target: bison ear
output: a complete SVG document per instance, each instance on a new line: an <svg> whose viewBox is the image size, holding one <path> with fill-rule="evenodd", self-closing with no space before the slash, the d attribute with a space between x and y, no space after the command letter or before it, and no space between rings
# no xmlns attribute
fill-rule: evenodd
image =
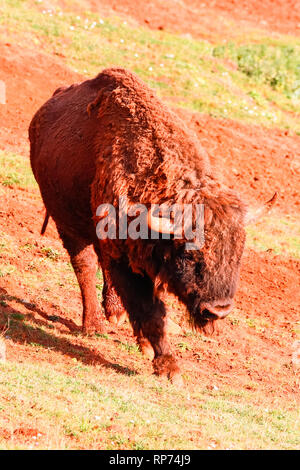
<svg viewBox="0 0 300 470"><path fill-rule="evenodd" d="M275 192L271 199L266 202L263 206L255 210L248 210L245 217L245 225L247 225L251 223L256 223L260 218L264 216L270 211L274 204L277 198L277 192Z"/></svg>

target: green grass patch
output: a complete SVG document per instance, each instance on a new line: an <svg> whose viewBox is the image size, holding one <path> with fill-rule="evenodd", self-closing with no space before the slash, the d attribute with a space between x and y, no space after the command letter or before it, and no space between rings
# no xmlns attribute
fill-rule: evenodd
<svg viewBox="0 0 300 470"><path fill-rule="evenodd" d="M85 75L92 76L98 73L105 67L120 66L133 70L162 96L173 104L217 116L229 117L270 126L278 126L300 132L300 126L298 116L300 100L299 73L300 41L296 38L277 35L276 39L270 39L261 33L244 35L243 37L227 44L215 44L161 31L154 31L141 27L137 28L116 17L104 18L86 11L81 16L55 8L50 13L40 7L33 8L31 3L24 1L7 1L0 8L0 22L12 36L18 35L32 41L48 52L63 55L69 66Z"/></svg>
<svg viewBox="0 0 300 470"><path fill-rule="evenodd" d="M260 251L272 250L276 254L282 254L294 257L295 258L300 258L300 227L299 220L292 216L278 217L272 216L274 217L266 217L263 222L257 225L254 225L247 227L247 245L250 247Z"/></svg>
<svg viewBox="0 0 300 470"><path fill-rule="evenodd" d="M138 345L136 344L131 344L127 343L119 342L119 346L122 350L127 352L130 354L137 354L141 355L141 352Z"/></svg>
<svg viewBox="0 0 300 470"><path fill-rule="evenodd" d="M213 51L213 56L230 59L236 64L238 72L243 74L245 78L241 80L255 88L247 93L256 103L258 107L263 106L267 102L276 104L281 110L285 110L299 114L300 98L300 43L296 42L291 44L279 40L272 43L268 41L258 44L246 44L237 46L233 43L215 47ZM271 113L266 115L270 120L276 121L281 118L278 112L274 114L274 109Z"/></svg>
<svg viewBox="0 0 300 470"><path fill-rule="evenodd" d="M54 370L53 366L6 363L0 365L0 426L9 431L0 440L0 449L56 448L61 449L92 448L99 449L205 449L210 447L224 449L228 448L239 449L296 449L300 444L298 428L299 418L296 407L277 409L254 405L255 399L254 392L238 392L227 389L216 391L209 391L202 389L189 393L185 390L178 390L171 385L159 386L156 377L130 376L99 370L96 374L90 366L70 366L68 375ZM17 430L22 423L22 429L35 428L35 440L18 437Z"/></svg>
<svg viewBox="0 0 300 470"><path fill-rule="evenodd" d="M187 351L191 350L190 344L189 346L186 342L179 342L181 343L177 343L179 344L177 345L180 350L183 351Z"/></svg>
<svg viewBox="0 0 300 470"><path fill-rule="evenodd" d="M248 77L252 82L265 84L269 85L271 89L283 92L287 98L291 99L299 104L300 94L300 44L295 45L282 44L278 41L277 43L250 44L237 46L233 43L226 45L215 47L212 54L217 57L229 58L237 64L238 70Z"/></svg>
<svg viewBox="0 0 300 470"><path fill-rule="evenodd" d="M1 264L0 262L0 278L6 276L11 275L15 270L16 269L14 265L8 263L4 264Z"/></svg>
<svg viewBox="0 0 300 470"><path fill-rule="evenodd" d="M45 254L47 258L51 259L52 260L57 260L61 257L61 253L57 250L54 249L50 247L43 247L41 250L43 254Z"/></svg>
<svg viewBox="0 0 300 470"><path fill-rule="evenodd" d="M29 161L24 157L11 152L5 152L0 150L0 182L3 186L14 187L30 188L37 187L37 184L35 180L31 170Z"/></svg>

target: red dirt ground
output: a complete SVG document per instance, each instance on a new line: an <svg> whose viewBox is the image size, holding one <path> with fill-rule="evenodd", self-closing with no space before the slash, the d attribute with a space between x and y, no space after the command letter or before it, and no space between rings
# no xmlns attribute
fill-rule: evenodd
<svg viewBox="0 0 300 470"><path fill-rule="evenodd" d="M20 47L9 43L0 43L0 79L7 84L6 96L7 106L0 105L0 148L13 149L13 148L28 147L28 125L34 113L40 106L44 102L49 98L56 88L66 83L72 83L80 80L79 76L64 66L61 61L52 57L50 58L43 54L39 54L36 50L23 48L21 53Z"/></svg>
<svg viewBox="0 0 300 470"><path fill-rule="evenodd" d="M99 2L95 0L86 0L85 2L91 10L102 12L110 12L132 18L150 28L177 32L216 41L216 39L232 37L236 34L240 35L243 29L259 29L264 30L268 33L278 32L288 34L300 35L300 0L216 0L212 1L190 0L157 0L132 2L132 0L103 0ZM236 23L232 29L232 21ZM68 4L62 0L61 4Z"/></svg>
<svg viewBox="0 0 300 470"><path fill-rule="evenodd" d="M247 249L244 256L240 283L234 315L217 325L215 333L206 343L194 341L194 350L180 353L184 368L190 375L191 386L199 380L199 371L202 383L211 384L214 372L218 373L220 382L231 387L259 388L262 394L273 399L294 400L299 390L299 380L291 362L292 345L296 337L294 327L299 318L299 294L300 262L286 256L277 256L270 252L258 253ZM299 194L296 190L299 179L299 167L296 162L299 157L300 138L275 129L271 130L179 110L179 114L194 128L222 177L238 190L252 203L269 198L276 189L279 193L277 212L299 214ZM0 148L28 154L27 129L32 115L57 87L80 80L79 76L66 68L61 60L26 49L21 51L12 45L0 44L0 79L8 83L7 106L0 106ZM45 246L45 239L39 235L44 213L42 202L29 191L11 188L9 201L0 201L0 228L14 237L20 245L25 240L35 245L34 250L15 260L19 269L25 269L29 262L41 255L41 246ZM31 315L37 324L50 321L49 316L60 316L59 306L50 299L60 295L60 304L73 305L78 313L56 324L56 333L65 332L81 322L81 306L79 289L76 296L65 289L59 289L49 295L49 302L28 300L28 288L21 283L17 286L9 275L0 279L0 294L13 301L13 305L1 308L6 313L21 311ZM47 340L51 347L42 355L25 347L29 340L24 330L24 334L8 345L8 358L20 361L55 363L60 369L74 357L87 363L111 365L101 341L98 347L85 348L79 344L76 334L68 340L60 337ZM252 0L247 2L227 1L210 2L210 9L228 14L237 19L245 18L254 23L266 17L271 30L298 32L299 13L283 0L260 2ZM179 2L175 12L170 13L171 2L150 2L145 16L139 4L123 0L115 4L116 11L122 11L142 21L150 17L148 26L187 31L194 34L198 25L190 8L201 8L196 1ZM50 222L46 235L47 244L63 252L53 222ZM130 329L127 323L117 330L108 327L120 341L132 341ZM144 371L151 373L151 365L145 361ZM134 367L132 357L128 357L129 367ZM178 343L180 338L172 337L172 343ZM175 305L175 317L181 316Z"/></svg>

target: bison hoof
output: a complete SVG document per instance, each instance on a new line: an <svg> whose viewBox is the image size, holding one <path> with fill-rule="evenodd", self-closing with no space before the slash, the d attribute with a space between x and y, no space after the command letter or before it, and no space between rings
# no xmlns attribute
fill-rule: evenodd
<svg viewBox="0 0 300 470"><path fill-rule="evenodd" d="M119 315L115 315L107 316L107 320L111 323L117 326L121 326L124 322L126 319L126 312L123 312L123 313Z"/></svg>
<svg viewBox="0 0 300 470"><path fill-rule="evenodd" d="M170 377L171 383L177 387L181 387L185 384L184 383L181 373L179 372L180 373L175 373L174 375Z"/></svg>
<svg viewBox="0 0 300 470"><path fill-rule="evenodd" d="M97 323L85 323L82 328L82 330L83 334L87 335L91 335L96 333L101 334L102 334L106 333L106 329L103 323L99 322L95 322Z"/></svg>
<svg viewBox="0 0 300 470"><path fill-rule="evenodd" d="M174 357L170 355L164 355L156 357L153 361L153 366L155 375L164 376L168 377L175 385L176 381L178 384L180 380L179 377L180 377L182 383L182 380L179 367Z"/></svg>
<svg viewBox="0 0 300 470"><path fill-rule="evenodd" d="M154 351L150 343L147 339L143 337L139 337L138 339L137 337L137 342L141 351L145 357L152 361L154 358Z"/></svg>

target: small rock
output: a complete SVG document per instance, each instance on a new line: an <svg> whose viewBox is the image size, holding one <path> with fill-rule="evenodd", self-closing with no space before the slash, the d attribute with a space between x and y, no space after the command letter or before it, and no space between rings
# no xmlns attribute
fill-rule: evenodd
<svg viewBox="0 0 300 470"><path fill-rule="evenodd" d="M0 362L6 362L6 346L4 341L1 337L0 339Z"/></svg>

